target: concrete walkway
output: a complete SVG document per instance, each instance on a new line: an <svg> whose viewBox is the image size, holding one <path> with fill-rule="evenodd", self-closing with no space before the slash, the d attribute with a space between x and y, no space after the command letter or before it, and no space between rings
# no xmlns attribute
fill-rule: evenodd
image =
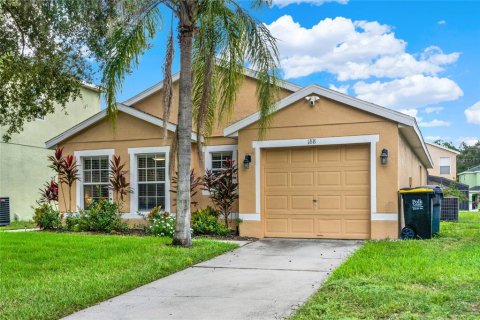
<svg viewBox="0 0 480 320"><path fill-rule="evenodd" d="M359 241L276 239L264 239L244 246L238 249L169 276L64 318L72 320L85 319L257 319L281 319L289 315L311 295L316 292L329 273L363 243Z"/></svg>

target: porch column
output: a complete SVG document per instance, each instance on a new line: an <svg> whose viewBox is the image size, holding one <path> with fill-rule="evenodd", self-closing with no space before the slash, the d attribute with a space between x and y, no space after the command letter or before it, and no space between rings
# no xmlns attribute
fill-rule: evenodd
<svg viewBox="0 0 480 320"><path fill-rule="evenodd" d="M469 204L469 211L473 211L473 202L474 194L475 193L471 192L469 194L469 200L468 198Z"/></svg>

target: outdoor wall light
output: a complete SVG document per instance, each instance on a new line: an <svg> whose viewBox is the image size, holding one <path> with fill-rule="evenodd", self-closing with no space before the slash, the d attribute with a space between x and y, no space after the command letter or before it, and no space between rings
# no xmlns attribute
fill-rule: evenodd
<svg viewBox="0 0 480 320"><path fill-rule="evenodd" d="M381 159L381 163L382 165L386 165L388 160L388 150L384 148L385 149L382 149L380 157Z"/></svg>
<svg viewBox="0 0 480 320"><path fill-rule="evenodd" d="M249 167L251 160L251 155L247 154L246 154L243 161L243 165L245 169L249 169Z"/></svg>

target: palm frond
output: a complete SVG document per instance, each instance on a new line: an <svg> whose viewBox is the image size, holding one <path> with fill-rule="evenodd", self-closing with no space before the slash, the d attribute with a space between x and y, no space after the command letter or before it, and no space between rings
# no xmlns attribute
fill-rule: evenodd
<svg viewBox="0 0 480 320"><path fill-rule="evenodd" d="M261 115L259 134L261 138L269 125L272 108L278 97L277 76L277 71L279 63L278 52L275 43L276 39L272 36L266 26L256 20L240 7L236 1L211 0L204 3L199 10L199 19L200 27L195 39L194 50L194 74L202 77L194 83L194 115L197 122L197 130L204 128L202 132L210 132L215 125L207 122L212 119L219 123L225 123L230 120L238 91L244 78L244 68L245 62L249 63L258 78L256 91L258 106ZM207 69L208 57L217 56L211 75ZM257 1L259 5L269 4L268 1Z"/></svg>
<svg viewBox="0 0 480 320"><path fill-rule="evenodd" d="M137 67L139 62L139 58L149 47L149 41L154 38L156 31L156 27L161 18L160 13L157 7L157 1L150 1L144 2L133 0L135 1L122 1L117 9L121 12L122 20L112 22L112 31L108 37L106 44L108 51L108 56L106 60L102 81L105 90L108 116L115 123L117 111L116 102L116 96L117 92L122 86L126 74L130 73L133 67Z"/></svg>

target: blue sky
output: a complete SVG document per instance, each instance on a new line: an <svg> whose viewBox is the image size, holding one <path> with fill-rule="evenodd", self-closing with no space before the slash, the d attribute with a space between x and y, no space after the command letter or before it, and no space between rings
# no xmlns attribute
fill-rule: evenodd
<svg viewBox="0 0 480 320"><path fill-rule="evenodd" d="M268 26L277 39L281 57L282 76L287 80L300 85L314 83L341 91L378 104L416 116L426 140L444 139L458 144L463 141L471 144L480 138L480 24L480 2L442 1L405 1L289 0L274 0L274 7L250 12ZM163 79L162 64L164 57L165 33L159 33L150 50L142 57L139 67L128 76L118 99L122 101ZM178 51L173 70L178 72Z"/></svg>

